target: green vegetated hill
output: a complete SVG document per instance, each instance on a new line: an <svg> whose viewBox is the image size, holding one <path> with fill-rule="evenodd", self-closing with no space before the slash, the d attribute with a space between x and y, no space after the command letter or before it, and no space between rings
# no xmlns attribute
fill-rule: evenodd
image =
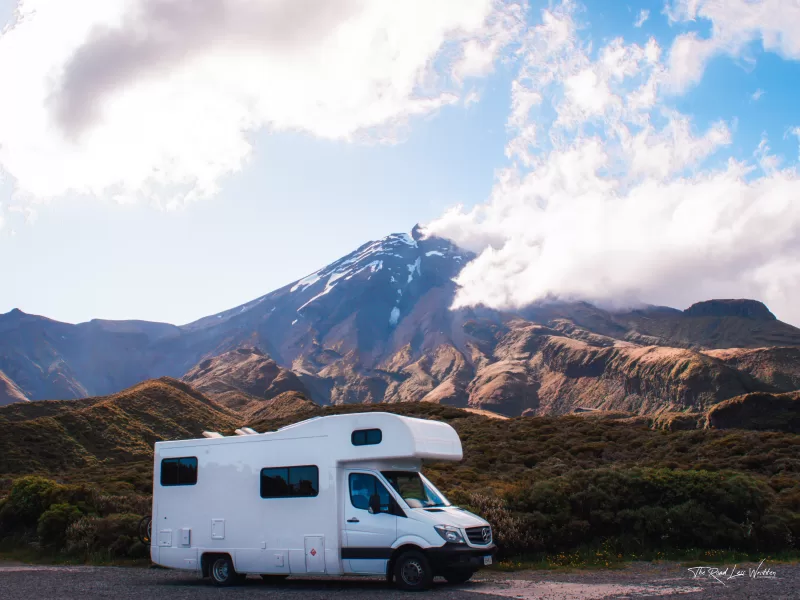
<svg viewBox="0 0 800 600"><path fill-rule="evenodd" d="M447 421L457 429L463 444L464 460L457 464L441 463L427 465L427 474L455 502L480 512L494 524L505 554L562 553L589 547L598 549L602 557L648 555L667 550L692 548L776 551L800 549L800 436L792 433L710 429L688 430L653 429L646 419L599 418L594 414L548 417L492 418L433 403L405 403L390 405L369 405L304 408L303 417L385 410L403 415ZM292 416L266 417L251 422L251 426L262 432L294 422Z"/></svg>
<svg viewBox="0 0 800 600"><path fill-rule="evenodd" d="M145 382L111 396L70 401L44 401L32 403L19 403L0 408L0 474L39 472L54 474L71 470L150 459L154 444L158 440L198 437L209 427L228 429L234 428L240 417L216 404L184 383L167 378Z"/></svg>
<svg viewBox="0 0 800 600"><path fill-rule="evenodd" d="M662 551L691 548L754 551L794 551L800 548L800 436L789 432L704 429L686 430L653 428L646 419L596 414L498 419L433 402L318 407L295 392L285 392L244 416L217 405L188 386L172 380L150 381L110 397L73 402L24 404L0 409L0 491L0 534L17 544L59 538L62 550L80 554L80 548L104 548L115 535L127 539L115 546L114 555L133 556L132 517L115 516L117 512L146 512L152 477L152 445L155 440L197 436L207 428L229 433L238 425L248 424L262 433L308 417L367 411L383 411L445 421L456 427L464 447L464 460L459 464L437 463L426 466L429 476L455 502L484 514L494 525L504 554L562 554L595 547L602 555L644 556ZM20 510L34 505L40 507L27 515L28 529L11 528ZM94 519L92 533L81 533L85 519Z"/></svg>

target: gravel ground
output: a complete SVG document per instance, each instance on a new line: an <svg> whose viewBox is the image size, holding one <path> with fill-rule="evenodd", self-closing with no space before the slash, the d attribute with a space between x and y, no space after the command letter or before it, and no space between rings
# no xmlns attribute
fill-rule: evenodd
<svg viewBox="0 0 800 600"><path fill-rule="evenodd" d="M597 600L607 598L652 598L689 600L712 599L795 600L800 597L800 564L763 564L775 574L774 578L750 578L748 568L756 565L739 565L736 573L743 572L744 576L731 578L733 565L728 566L727 574L716 574L716 581L709 572L698 572L696 576L685 567L672 563L657 564L636 563L624 569L607 571L579 571L568 573L529 571L510 573L479 573L473 581L461 586L438 584L425 596L441 600L488 600L492 598L516 598L520 600ZM0 562L0 600L83 600L112 599L116 600L234 598L301 598L309 600L363 598L408 599L410 595L396 590L381 579L290 579L277 584L250 577L243 586L221 589L190 574L159 569L99 567L33 566Z"/></svg>

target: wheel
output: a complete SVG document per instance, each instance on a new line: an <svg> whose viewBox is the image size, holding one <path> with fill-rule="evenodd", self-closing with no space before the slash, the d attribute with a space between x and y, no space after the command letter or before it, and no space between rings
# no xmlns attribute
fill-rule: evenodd
<svg viewBox="0 0 800 600"><path fill-rule="evenodd" d="M149 546L152 538L151 536L152 532L152 518L149 514L141 519L138 525L138 533L139 539L142 544Z"/></svg>
<svg viewBox="0 0 800 600"><path fill-rule="evenodd" d="M464 583L472 577L474 573L473 571L450 571L442 574L448 583L456 585Z"/></svg>
<svg viewBox="0 0 800 600"><path fill-rule="evenodd" d="M433 572L427 559L423 553L416 551L409 551L404 553L396 559L394 566L394 574L397 586L401 589L407 591L421 591L429 589L432 585L433 579Z"/></svg>
<svg viewBox="0 0 800 600"><path fill-rule="evenodd" d="M276 583L280 582L284 580L288 577L288 574L262 574L261 577L263 581L269 582Z"/></svg>
<svg viewBox="0 0 800 600"><path fill-rule="evenodd" d="M235 572L233 563L229 556L218 556L213 558L209 570L210 577L215 585L225 587L235 585L242 582L246 576L240 575Z"/></svg>

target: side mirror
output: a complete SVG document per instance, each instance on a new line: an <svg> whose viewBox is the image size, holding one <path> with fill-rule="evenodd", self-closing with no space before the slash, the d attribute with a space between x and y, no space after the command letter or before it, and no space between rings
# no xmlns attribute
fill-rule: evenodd
<svg viewBox="0 0 800 600"><path fill-rule="evenodd" d="M381 512L381 506L380 499L378 494L373 494L369 500L369 510L370 514L377 514Z"/></svg>

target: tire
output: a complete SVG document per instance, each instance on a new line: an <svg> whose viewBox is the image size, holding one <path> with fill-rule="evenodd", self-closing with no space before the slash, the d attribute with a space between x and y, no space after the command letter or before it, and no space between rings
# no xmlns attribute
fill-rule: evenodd
<svg viewBox="0 0 800 600"><path fill-rule="evenodd" d="M407 591L422 591L430 589L432 585L434 576L429 562L423 553L418 551L406 551L394 561L394 576L397 587L402 590Z"/></svg>
<svg viewBox="0 0 800 600"><path fill-rule="evenodd" d="M219 555L211 557L209 565L209 574L213 583L218 586L223 587L228 587L242 583L246 576L241 575L236 573L234 566L230 557L226 555Z"/></svg>
<svg viewBox="0 0 800 600"><path fill-rule="evenodd" d="M462 584L469 580L473 576L474 572L472 571L450 571L442 574L448 583L455 585Z"/></svg>
<svg viewBox="0 0 800 600"><path fill-rule="evenodd" d="M141 519L138 525L138 533L139 539L143 545L149 546L152 538L152 518L149 514Z"/></svg>
<svg viewBox="0 0 800 600"><path fill-rule="evenodd" d="M289 575L287 574L262 574L261 577L265 582L274 583L279 583L285 580Z"/></svg>

